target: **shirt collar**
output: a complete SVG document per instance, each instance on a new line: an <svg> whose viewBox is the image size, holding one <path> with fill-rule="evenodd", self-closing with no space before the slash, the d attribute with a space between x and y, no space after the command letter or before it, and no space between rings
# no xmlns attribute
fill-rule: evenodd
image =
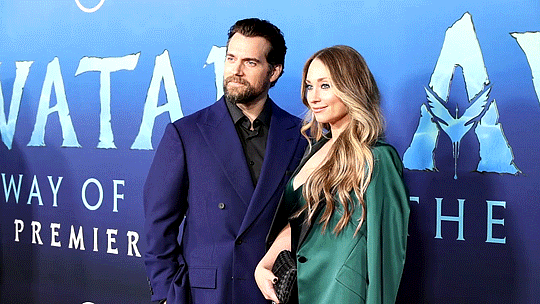
<svg viewBox="0 0 540 304"><path fill-rule="evenodd" d="M272 110L271 105L269 101L269 99L267 99L259 116L255 119L261 121L265 126L269 127L271 118ZM226 104L234 124L236 125L243 117L246 117L242 111L236 104L226 101Z"/></svg>

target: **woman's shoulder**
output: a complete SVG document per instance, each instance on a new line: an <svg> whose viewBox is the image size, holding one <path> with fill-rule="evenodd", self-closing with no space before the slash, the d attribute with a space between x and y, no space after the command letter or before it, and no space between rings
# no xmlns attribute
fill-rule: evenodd
<svg viewBox="0 0 540 304"><path fill-rule="evenodd" d="M400 173L400 175L403 170L403 164L401 159L396 149L391 145L383 141L379 141L373 146L372 150L374 161L374 171L378 172L382 171L385 172L392 171L396 171Z"/></svg>
<svg viewBox="0 0 540 304"><path fill-rule="evenodd" d="M381 140L378 140L373 147L372 150L375 159L392 158L399 158L399 155L396 149L391 145Z"/></svg>

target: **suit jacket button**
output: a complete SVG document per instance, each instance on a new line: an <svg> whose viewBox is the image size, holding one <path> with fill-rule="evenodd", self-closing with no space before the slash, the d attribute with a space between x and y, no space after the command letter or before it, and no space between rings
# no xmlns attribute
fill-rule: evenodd
<svg viewBox="0 0 540 304"><path fill-rule="evenodd" d="M307 258L303 256L299 256L298 258L298 262L303 263L307 262Z"/></svg>
<svg viewBox="0 0 540 304"><path fill-rule="evenodd" d="M237 245L241 245L242 244L242 240L240 239L239 239L235 241L236 246Z"/></svg>
<svg viewBox="0 0 540 304"><path fill-rule="evenodd" d="M218 206L219 209L224 209L225 208L225 204L223 203L219 203Z"/></svg>

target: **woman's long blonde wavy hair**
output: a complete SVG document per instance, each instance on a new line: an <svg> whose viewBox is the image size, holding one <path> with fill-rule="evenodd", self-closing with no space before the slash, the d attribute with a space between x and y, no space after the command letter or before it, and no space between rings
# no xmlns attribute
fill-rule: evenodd
<svg viewBox="0 0 540 304"><path fill-rule="evenodd" d="M384 122L380 108L380 94L374 78L362 56L354 49L348 46L339 45L320 50L311 56L304 65L301 91L303 103L310 109L306 97L306 77L311 63L316 59L320 60L329 71L334 94L347 106L350 122L338 137L334 138L334 142L327 156L320 166L312 172L304 184L302 194L307 203L292 217L297 217L306 212L306 220L308 224L312 222L316 210L320 207L325 207L319 222L323 224L324 233L332 216L340 204L343 211L340 219L333 230L336 235L340 233L350 221L355 208L362 207L362 215L358 222L355 235L359 230L366 218L366 204L364 200L364 195L371 179L371 175L374 165L374 160L371 149L378 139L383 136ZM311 139L320 140L330 128L329 124L319 123L314 116L309 109L301 131L311 144ZM358 205L354 204L355 200L352 195L357 199Z"/></svg>

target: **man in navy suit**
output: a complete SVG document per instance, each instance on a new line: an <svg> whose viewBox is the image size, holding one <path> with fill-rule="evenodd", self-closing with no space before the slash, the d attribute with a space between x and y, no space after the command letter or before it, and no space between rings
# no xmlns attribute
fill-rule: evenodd
<svg viewBox="0 0 540 304"><path fill-rule="evenodd" d="M305 150L306 141L300 135L301 120L279 108L268 96L268 92L282 74L286 49L284 38L280 30L269 22L258 19L245 19L237 22L229 29L224 74L224 96L214 104L168 125L155 155L144 189L145 232L147 244L145 262L152 293L152 300L170 304L183 303L249 303L268 303L258 289L254 279L254 268L265 253L265 239L283 189Z"/></svg>

